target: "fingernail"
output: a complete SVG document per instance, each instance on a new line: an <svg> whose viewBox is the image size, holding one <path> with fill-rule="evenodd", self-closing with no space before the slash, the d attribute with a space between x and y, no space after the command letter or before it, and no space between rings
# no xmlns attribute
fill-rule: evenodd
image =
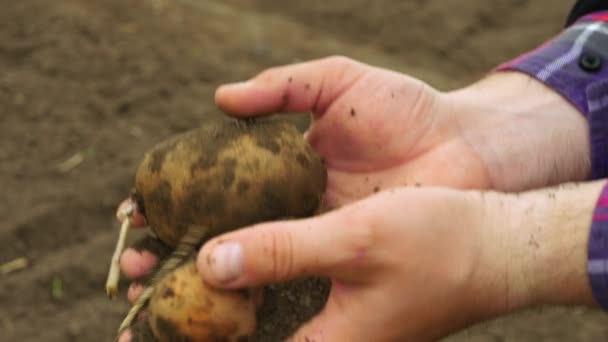
<svg viewBox="0 0 608 342"><path fill-rule="evenodd" d="M143 285L142 285L138 283L132 283L129 287L127 294L127 296L128 300L132 303L136 303L135 302L139 296L140 296L144 289Z"/></svg>
<svg viewBox="0 0 608 342"><path fill-rule="evenodd" d="M209 260L209 266L216 279L220 282L225 283L232 281L239 277L241 275L243 268L243 251L241 245L235 242L219 243L211 252Z"/></svg>
<svg viewBox="0 0 608 342"><path fill-rule="evenodd" d="M134 208L133 204L131 200L124 200L124 201L120 203L118 208L116 214L117 219L122 222L126 218L133 213Z"/></svg>

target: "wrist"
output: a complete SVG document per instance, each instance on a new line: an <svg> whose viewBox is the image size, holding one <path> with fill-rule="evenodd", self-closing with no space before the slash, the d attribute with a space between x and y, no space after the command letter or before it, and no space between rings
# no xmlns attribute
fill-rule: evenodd
<svg viewBox="0 0 608 342"><path fill-rule="evenodd" d="M517 259L521 243L516 243L514 239L521 240L522 234L514 234L514 227L518 225L511 220L519 217L518 200L516 196L492 191L479 192L471 190L472 207L476 208L477 222L475 231L477 239L477 243L480 247L474 266L474 271L470 281L470 293L468 297L474 298L474 315L475 321L488 320L512 312L530 305L531 296L521 280L521 272L513 272L513 265L520 263Z"/></svg>
<svg viewBox="0 0 608 342"><path fill-rule="evenodd" d="M520 253L521 261L514 268L514 272L519 271L526 279L524 286L527 299L525 304L530 305L557 304L562 305L588 305L593 302L587 274L587 245L593 213L601 188L599 181L591 183L569 184L563 186L535 191L523 195L516 208L518 216L523 218L519 224L509 227L508 236L514 236L521 230L537 243L531 240L526 243L525 238L520 237L513 247Z"/></svg>
<svg viewBox="0 0 608 342"><path fill-rule="evenodd" d="M500 72L492 75L468 87L446 94L446 100L452 108L453 114L465 140L484 163L492 188L505 191L518 191L558 184L567 181L579 181L588 179L590 174L590 154L588 126L584 116L563 97L532 77L516 72Z"/></svg>
<svg viewBox="0 0 608 342"><path fill-rule="evenodd" d="M507 195L495 194L486 198L486 238L480 259L485 261L483 274L488 290L486 296L485 317L493 317L527 307L542 305L595 305L587 271L587 246L593 214L599 196L605 181L597 181L588 183L572 184L528 192L521 195Z"/></svg>
<svg viewBox="0 0 608 342"><path fill-rule="evenodd" d="M527 267L529 276L534 275L534 295L537 299L532 304L583 305L595 306L595 303L589 282L588 269L588 244L593 216L599 196L605 184L604 180L577 184L570 184L559 187L536 192L530 195L545 202L544 209L531 224L549 228L541 231L540 238L545 242L536 266ZM534 263L529 259L530 264Z"/></svg>

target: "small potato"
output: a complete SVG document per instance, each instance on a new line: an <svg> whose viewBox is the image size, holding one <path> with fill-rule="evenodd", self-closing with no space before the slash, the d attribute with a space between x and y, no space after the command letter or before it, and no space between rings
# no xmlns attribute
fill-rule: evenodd
<svg viewBox="0 0 608 342"><path fill-rule="evenodd" d="M260 302L261 290L234 290L228 291L211 288L204 283L197 271L194 261L189 261L163 278L157 286L148 306L148 321L153 334L159 342L189 341L194 342L246 342L256 329L256 307Z"/></svg>
<svg viewBox="0 0 608 342"><path fill-rule="evenodd" d="M303 138L302 134L290 124L275 118L250 119L246 120L222 117L199 128L174 137L156 146L147 153L136 174L135 187L135 197L151 228L161 240L174 248L191 225L207 227L205 239L233 229L265 221L291 217L305 217L314 214L320 205L325 190L327 175L324 163Z"/></svg>

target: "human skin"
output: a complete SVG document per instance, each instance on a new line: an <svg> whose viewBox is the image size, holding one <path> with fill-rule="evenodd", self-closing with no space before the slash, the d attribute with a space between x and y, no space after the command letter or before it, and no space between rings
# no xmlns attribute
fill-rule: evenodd
<svg viewBox="0 0 608 342"><path fill-rule="evenodd" d="M405 75L373 67L342 57L333 57L325 59L270 69L246 82L220 87L216 93L216 102L221 109L235 116L254 116L277 112L312 112L313 122L305 136L315 150L325 158L328 168L328 183L325 205L330 208L345 206L382 190L415 185L448 187L466 189L494 189L504 191L518 191L589 178L589 140L586 121L578 111L559 95L526 75L517 73L495 73L468 87L450 92L440 92L421 81ZM145 274L157 260L148 252L138 253L128 248L121 259L123 271L129 276L136 278ZM135 297L139 291L132 289L130 297ZM464 237L472 233L463 230Z"/></svg>

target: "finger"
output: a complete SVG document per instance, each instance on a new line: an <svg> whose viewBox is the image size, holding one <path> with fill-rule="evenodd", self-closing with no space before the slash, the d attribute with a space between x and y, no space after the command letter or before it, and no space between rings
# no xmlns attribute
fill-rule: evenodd
<svg viewBox="0 0 608 342"><path fill-rule="evenodd" d="M256 286L272 282L279 282L312 275L326 276L330 277L351 272L353 267L357 268L371 242L367 237L366 229L359 229L358 225L363 222L353 210L342 210L304 220L269 223L239 230L214 239L204 245L198 256L197 265L204 279L213 285L230 288L249 286Z"/></svg>
<svg viewBox="0 0 608 342"><path fill-rule="evenodd" d="M329 106L355 83L368 69L365 65L344 57L331 57L308 62L268 69L249 81L221 86L216 90L215 99L218 106L224 111L239 116L248 116L281 112L298 112L311 111L315 114L321 115Z"/></svg>
<svg viewBox="0 0 608 342"><path fill-rule="evenodd" d="M118 340L118 342L129 342L131 341L133 336L132 337L132 332L129 330L125 330L120 336Z"/></svg>
<svg viewBox="0 0 608 342"><path fill-rule="evenodd" d="M151 270L158 262L158 258L153 254L147 251L137 251L131 248L127 248L122 254L120 260L120 264L122 272L129 278L134 279L140 278L147 275Z"/></svg>
<svg viewBox="0 0 608 342"><path fill-rule="evenodd" d="M127 295L127 298L132 305L143 292L145 287L141 284L137 283L132 283L129 287Z"/></svg>
<svg viewBox="0 0 608 342"><path fill-rule="evenodd" d="M152 235L145 235L131 244L129 247L134 250L139 252L146 251L156 256L160 260L164 259L169 256L173 252L173 248L164 243L156 237Z"/></svg>

